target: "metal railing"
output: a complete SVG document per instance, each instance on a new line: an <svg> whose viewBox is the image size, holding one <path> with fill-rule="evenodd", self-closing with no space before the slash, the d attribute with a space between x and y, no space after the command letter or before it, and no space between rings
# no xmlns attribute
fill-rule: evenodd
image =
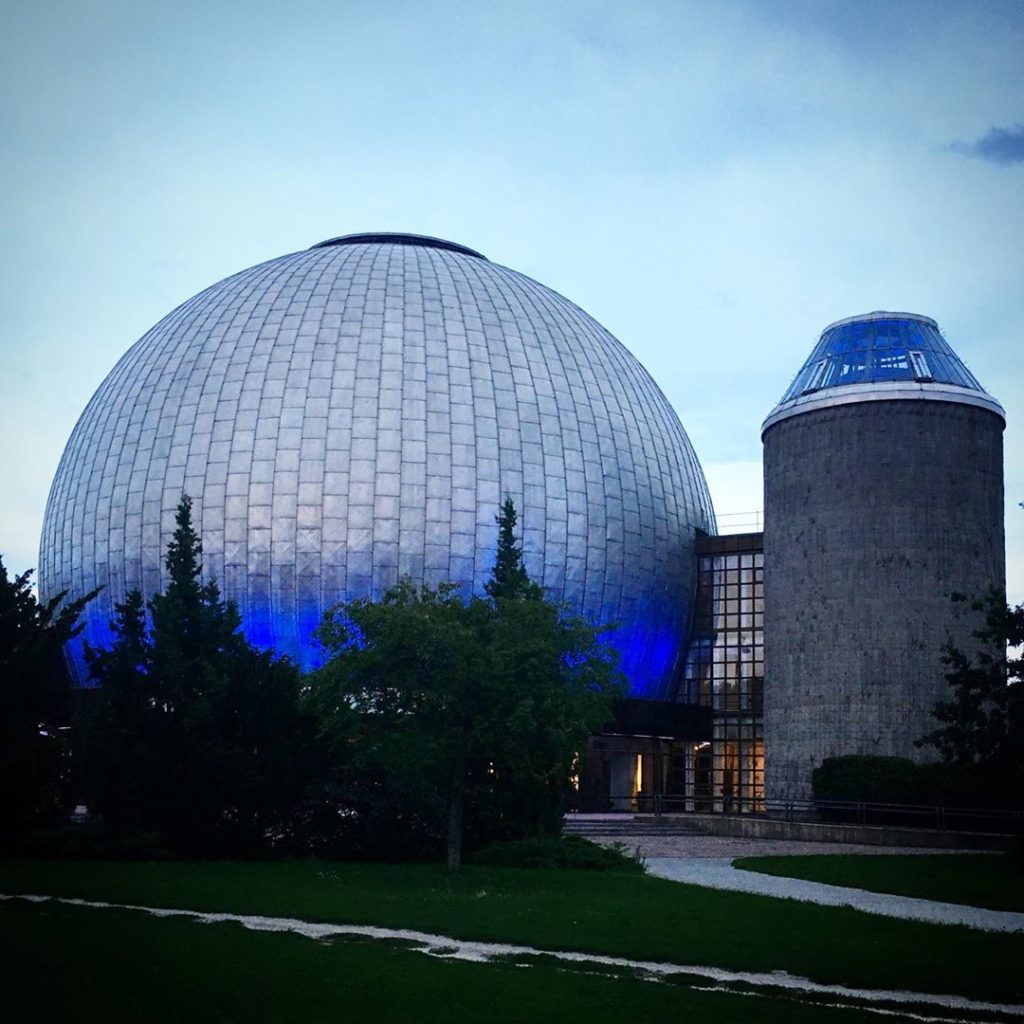
<svg viewBox="0 0 1024 1024"><path fill-rule="evenodd" d="M716 814L728 816L748 815L792 822L850 824L866 826L930 829L942 831L968 831L1007 835L1024 835L1024 811L1003 808L971 808L934 805L918 805L838 800L818 800L806 801L732 797L703 793L684 795L639 793L611 796L599 807L578 806L575 810L648 814L657 817L667 814Z"/></svg>
<svg viewBox="0 0 1024 1024"><path fill-rule="evenodd" d="M764 527L764 519L763 510L753 510L744 512L726 513L716 514L717 536L762 532Z"/></svg>

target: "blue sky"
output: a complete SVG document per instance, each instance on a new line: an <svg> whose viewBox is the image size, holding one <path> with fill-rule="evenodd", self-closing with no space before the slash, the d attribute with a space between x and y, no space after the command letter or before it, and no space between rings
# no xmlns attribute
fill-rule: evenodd
<svg viewBox="0 0 1024 1024"><path fill-rule="evenodd" d="M933 315L971 370L1007 408L1006 459L1008 580L1011 597L1024 600L1024 259L1024 4L980 0L562 3L128 2L76 0L5 6L0 20L0 368L5 388L0 410L0 551L13 571L34 566L46 493L65 441L90 395L126 348L180 301L234 271L335 235L364 230L402 230L452 238L553 287L594 315L641 359L674 404L705 467L719 514L761 507L759 428L828 322L878 308Z"/></svg>

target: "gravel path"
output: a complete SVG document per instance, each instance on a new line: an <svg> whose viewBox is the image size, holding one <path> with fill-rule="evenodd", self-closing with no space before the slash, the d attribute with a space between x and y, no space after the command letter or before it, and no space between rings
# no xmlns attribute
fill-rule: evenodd
<svg viewBox="0 0 1024 1024"><path fill-rule="evenodd" d="M604 836L590 832L586 837L603 844L620 843L644 856L649 873L672 880L714 888L801 900L831 906L848 906L870 913L896 918L967 926L985 931L1024 932L1024 914L986 909L874 892L796 879L788 879L735 868L731 862L738 857L848 854L871 855L902 855L941 854L955 856L958 852L947 849L905 848L837 843L727 837L691 834L657 836L618 834Z"/></svg>
<svg viewBox="0 0 1024 1024"><path fill-rule="evenodd" d="M647 859L647 872L666 879L714 888L792 899L832 906L848 906L870 913L897 918L945 924L964 925L985 931L1024 932L1024 914L1000 911L879 893L803 880L778 877L739 869L732 866L730 857L652 857ZM819 848L818 853L831 852L831 844L826 851Z"/></svg>

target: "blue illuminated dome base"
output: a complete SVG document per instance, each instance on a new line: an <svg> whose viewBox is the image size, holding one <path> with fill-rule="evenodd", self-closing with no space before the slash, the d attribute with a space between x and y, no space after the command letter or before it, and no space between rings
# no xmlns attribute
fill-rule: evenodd
<svg viewBox="0 0 1024 1024"><path fill-rule="evenodd" d="M714 531L714 519L704 478L686 434L666 399L636 359L593 319L561 295L456 243L410 235L367 234L341 237L253 267L210 287L169 314L127 352L93 396L68 442L50 492L41 541L39 581L44 599L66 590L74 597L101 585L104 591L86 610L84 636L69 649L72 672L85 683L81 641L106 645L114 603L137 586L147 599L167 585L163 564L181 494L192 496L206 573L237 603L249 639L313 667L322 656L312 636L328 607L358 596L378 597L401 577L433 585L450 579L480 594L493 566L499 505L507 493L517 504L526 568L552 598L595 622L610 622L634 696L669 698L691 618L695 531Z"/></svg>
<svg viewBox="0 0 1024 1024"><path fill-rule="evenodd" d="M1006 419L1001 405L987 393L942 336L934 319L911 313L878 311L840 320L826 327L811 353L778 404L763 424L762 432L781 419L817 408L872 400L913 399L951 401L987 408Z"/></svg>

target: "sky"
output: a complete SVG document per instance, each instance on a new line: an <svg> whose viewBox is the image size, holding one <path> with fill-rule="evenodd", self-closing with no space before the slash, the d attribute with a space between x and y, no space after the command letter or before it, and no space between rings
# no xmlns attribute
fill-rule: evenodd
<svg viewBox="0 0 1024 1024"><path fill-rule="evenodd" d="M203 288L241 269L336 235L362 231L403 231L451 238L554 288L592 314L640 359L674 405L702 461L719 516L761 509L761 425L829 322L879 308L931 315L977 378L1005 406L1008 589L1011 600L1024 601L1024 380L1024 4L1015 0L744 0L593 2L204 2L6 2L0 7L0 553L11 572L35 567L47 492L65 443L86 402L123 352L167 312Z"/></svg>

